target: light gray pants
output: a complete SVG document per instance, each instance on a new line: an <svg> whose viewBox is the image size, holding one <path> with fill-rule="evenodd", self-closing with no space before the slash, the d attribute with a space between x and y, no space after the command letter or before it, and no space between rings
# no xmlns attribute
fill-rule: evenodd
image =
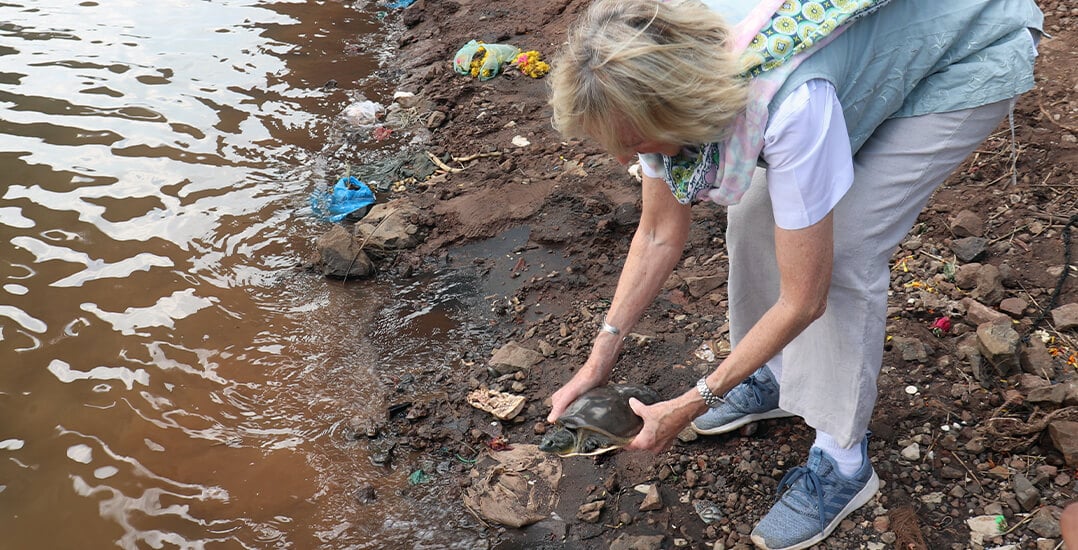
<svg viewBox="0 0 1078 550"><path fill-rule="evenodd" d="M972 109L914 117L888 120L875 131L854 158L855 179L852 187L834 209L834 261L826 311L769 363L781 369L780 408L803 417L808 425L832 436L840 445L848 448L861 441L866 432L877 396L877 380L882 364L891 258L935 190L992 131L1007 113L1012 99ZM775 257L774 222L764 171L759 169L740 204L728 208L729 296L732 344L736 344L779 297L779 276Z"/></svg>

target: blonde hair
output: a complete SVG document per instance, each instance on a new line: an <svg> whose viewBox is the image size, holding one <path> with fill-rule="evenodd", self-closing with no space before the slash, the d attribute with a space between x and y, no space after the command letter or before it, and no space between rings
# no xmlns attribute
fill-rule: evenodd
<svg viewBox="0 0 1078 550"><path fill-rule="evenodd" d="M622 142L626 130L633 130L646 139L683 146L721 140L728 127L743 109L746 101L746 84L740 76L739 54L729 51L730 30L723 18L697 0L672 0L665 2L653 0L599 0L593 2L586 13L570 32L568 42L555 58L550 78L553 127L566 136L594 138L612 154L624 153L634 144Z"/></svg>

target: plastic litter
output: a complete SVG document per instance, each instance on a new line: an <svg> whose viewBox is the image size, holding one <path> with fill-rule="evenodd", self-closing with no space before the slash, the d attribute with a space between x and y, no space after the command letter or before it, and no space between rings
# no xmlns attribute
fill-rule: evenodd
<svg viewBox="0 0 1078 550"><path fill-rule="evenodd" d="M348 121L355 125L359 126L375 124L378 116L385 108L379 103L367 100L362 100L351 104L345 108L342 114Z"/></svg>
<svg viewBox="0 0 1078 550"><path fill-rule="evenodd" d="M429 482L431 477L421 469L419 469L410 474L408 478L409 485L417 485Z"/></svg>
<svg viewBox="0 0 1078 550"><path fill-rule="evenodd" d="M375 203L376 197L372 190L364 183L352 175L339 179L331 190L316 190L310 197L311 207L316 216L324 220L332 222L339 222L351 214L363 210L357 217L361 218L369 206Z"/></svg>
<svg viewBox="0 0 1078 550"><path fill-rule="evenodd" d="M395 9L406 8L413 4L417 0L394 0L386 3L387 8Z"/></svg>
<svg viewBox="0 0 1078 550"><path fill-rule="evenodd" d="M522 51L515 46L507 44L499 44L483 43L472 39L462 47L454 56L453 65L454 71L461 75L469 75L477 78L481 81L489 80L500 73L504 64L513 62Z"/></svg>

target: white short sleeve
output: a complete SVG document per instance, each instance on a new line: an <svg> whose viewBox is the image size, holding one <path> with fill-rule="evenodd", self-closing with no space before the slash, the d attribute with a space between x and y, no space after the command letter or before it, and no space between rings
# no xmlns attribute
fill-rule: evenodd
<svg viewBox="0 0 1078 550"><path fill-rule="evenodd" d="M776 226L790 230L808 227L822 220L834 207L853 184L853 163L848 134L842 111L833 84L821 79L813 79L798 87L779 105L770 119L765 133L762 157L768 166L767 180Z"/></svg>

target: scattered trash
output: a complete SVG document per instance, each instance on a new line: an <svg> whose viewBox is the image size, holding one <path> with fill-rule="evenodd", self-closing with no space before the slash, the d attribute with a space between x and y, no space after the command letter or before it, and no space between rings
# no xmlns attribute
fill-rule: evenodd
<svg viewBox="0 0 1078 550"><path fill-rule="evenodd" d="M931 332L937 337L942 337L943 335L951 330L952 324L950 318L946 316L943 316L936 319L931 326Z"/></svg>
<svg viewBox="0 0 1078 550"><path fill-rule="evenodd" d="M909 395L916 395L919 391L917 387L912 385L909 385L905 387L905 392Z"/></svg>
<svg viewBox="0 0 1078 550"><path fill-rule="evenodd" d="M476 40L471 40L458 50L454 57L453 68L459 75L469 75L483 81L493 78L500 73L504 64L514 61L520 52L518 47L506 44L495 44L483 43Z"/></svg>
<svg viewBox="0 0 1078 550"><path fill-rule="evenodd" d="M519 135L517 135L512 138L511 142L514 146L521 147L526 147L530 145L530 141L526 138Z"/></svg>
<svg viewBox="0 0 1078 550"><path fill-rule="evenodd" d="M535 50L519 53L511 63L512 65L517 67L522 73L532 78L540 78L546 75L550 70L550 65L541 60L541 54Z"/></svg>
<svg viewBox="0 0 1078 550"><path fill-rule="evenodd" d="M467 395L466 400L471 406L490 413L502 420L510 420L518 415L523 408L526 400L524 396L511 394L488 389L479 388L473 391Z"/></svg>
<svg viewBox="0 0 1078 550"><path fill-rule="evenodd" d="M426 483L430 481L430 476L421 469L415 471L408 477L408 481L410 485L416 485Z"/></svg>
<svg viewBox="0 0 1078 550"><path fill-rule="evenodd" d="M719 506L708 500L694 500L692 504L697 514L705 524L712 524L722 519L723 515Z"/></svg>
<svg viewBox="0 0 1078 550"><path fill-rule="evenodd" d="M324 189L313 192L310 199L312 209L316 216L324 220L336 223L354 213L358 213L353 217L362 218L366 211L376 200L374 193L366 184L353 176L348 176L339 179L331 190Z"/></svg>
<svg viewBox="0 0 1078 550"><path fill-rule="evenodd" d="M413 4L417 0L394 0L386 2L386 7L393 9L401 9L406 8Z"/></svg>
<svg viewBox="0 0 1078 550"><path fill-rule="evenodd" d="M516 449L495 453L485 452L480 455L476 464L469 474L469 483L463 493L463 502L466 509L482 520L512 527L521 527L541 521L552 514L558 501L558 487L562 474L561 462L555 457L538 451L535 445L521 444Z"/></svg>
<svg viewBox="0 0 1078 550"><path fill-rule="evenodd" d="M502 436L499 436L492 439L486 443L488 448L493 451L501 452L502 451L510 451L514 448L511 446L506 438Z"/></svg>
<svg viewBox="0 0 1078 550"><path fill-rule="evenodd" d="M375 141L381 141L389 138L392 134L392 129L384 126L380 126L375 128L372 132L372 136Z"/></svg>
<svg viewBox="0 0 1078 550"><path fill-rule="evenodd" d="M384 111L384 107L379 103L367 100L362 100L353 103L346 107L342 113L346 120L355 125L360 126L375 124L380 113Z"/></svg>
<svg viewBox="0 0 1078 550"><path fill-rule="evenodd" d="M532 78L540 78L546 75L550 70L550 65L541 59L541 54L535 50L523 51L518 47L508 44L495 44L485 43L475 40L471 40L458 50L454 56L453 65L454 71L461 75L469 75L483 81L493 78L499 74L506 63L515 67L523 74Z"/></svg>

